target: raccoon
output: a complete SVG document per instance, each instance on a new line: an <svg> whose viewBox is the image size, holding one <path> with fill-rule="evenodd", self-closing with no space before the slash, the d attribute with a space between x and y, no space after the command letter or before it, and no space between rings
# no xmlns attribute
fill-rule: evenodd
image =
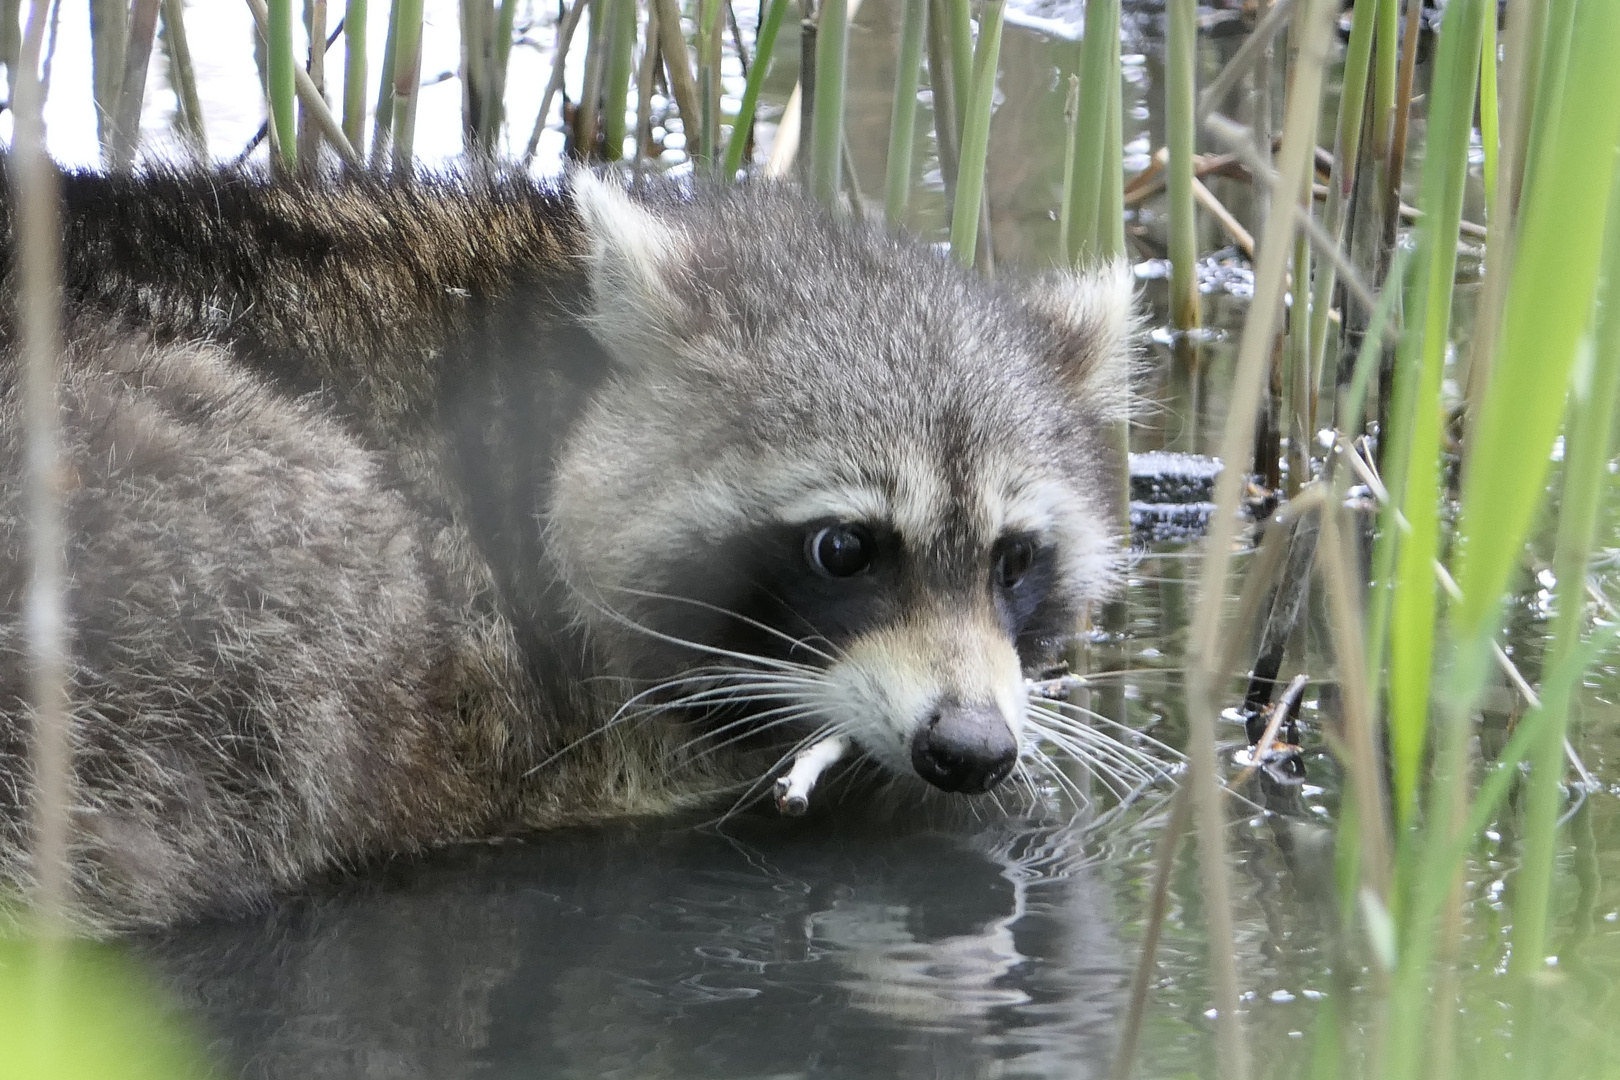
<svg viewBox="0 0 1620 1080"><path fill-rule="evenodd" d="M233 172L62 177L65 328L62 387L72 662L72 918L83 933L118 932L241 909L365 860L475 838L750 802L801 749L834 738L855 757L849 768L908 798L986 792L1042 753L1028 733L1026 674L1046 666L1120 574L1123 525L1113 508L1123 466L1105 434L1128 410L1132 279L1118 264L1009 284L983 282L920 243L827 215L789 186L623 185L583 169L549 184L522 175L275 183ZM25 896L32 882L26 822L31 786L22 603L26 583L15 319L5 317L0 339L0 892ZM12 208L0 204L9 267Z"/></svg>

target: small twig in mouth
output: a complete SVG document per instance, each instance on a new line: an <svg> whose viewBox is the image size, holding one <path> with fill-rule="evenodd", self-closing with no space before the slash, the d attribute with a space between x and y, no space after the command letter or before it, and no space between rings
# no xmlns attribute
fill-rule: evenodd
<svg viewBox="0 0 1620 1080"><path fill-rule="evenodd" d="M822 773L846 754L849 748L847 739L839 735L834 735L817 742L796 754L790 770L776 781L775 796L778 811L789 816L800 816L808 810L810 795Z"/></svg>

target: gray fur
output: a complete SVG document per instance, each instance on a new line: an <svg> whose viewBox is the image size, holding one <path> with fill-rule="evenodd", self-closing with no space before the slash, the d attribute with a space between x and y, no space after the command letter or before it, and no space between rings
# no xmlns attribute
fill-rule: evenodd
<svg viewBox="0 0 1620 1080"><path fill-rule="evenodd" d="M461 839L735 802L813 732L838 730L903 779L907 739L943 699L984 706L1020 731L1023 671L1050 656L1082 607L1114 587L1120 526L1105 494L1117 474L1101 433L1123 407L1130 289L1117 273L1046 279L1028 294L986 285L917 245L827 219L786 188L648 192L635 201L590 174L576 174L566 198L519 180L281 190L239 177L67 178L67 325L62 408L74 481L67 497L73 676L75 922L85 932L116 931L249 906L329 868ZM0 891L28 891L29 726L19 608L26 587L14 353L0 357ZM834 598L786 602L750 573L785 572L748 538L792 536L850 497L896 537L895 568L848 619ZM987 585L997 544L1013 529L1039 535L1053 567L1030 628ZM740 686L775 677L769 700L739 705Z"/></svg>

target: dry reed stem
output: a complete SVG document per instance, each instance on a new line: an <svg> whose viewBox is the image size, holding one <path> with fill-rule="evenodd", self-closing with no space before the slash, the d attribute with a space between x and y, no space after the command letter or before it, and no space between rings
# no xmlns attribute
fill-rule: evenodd
<svg viewBox="0 0 1620 1080"><path fill-rule="evenodd" d="M71 758L67 685L68 637L63 608L65 529L60 498L66 479L59 457L60 421L57 383L60 346L59 202L57 173L47 153L43 111L44 90L38 68L49 3L33 5L23 43L14 111L16 127L10 156L17 236L18 279L23 365L30 578L26 612L26 631L33 716L33 842L35 931L43 942L61 937L70 878L67 862Z"/></svg>
<svg viewBox="0 0 1620 1080"><path fill-rule="evenodd" d="M525 166L529 165L535 156L540 138L546 128L552 100L560 90L564 79L566 58L581 17L593 0L576 0L557 24L552 73L541 99L541 104L524 151L522 160Z"/></svg>
<svg viewBox="0 0 1620 1080"><path fill-rule="evenodd" d="M1243 473L1231 464L1216 479L1216 497L1189 646L1188 685L1191 784L1198 825L1201 872L1207 911L1212 976L1217 1010L1217 1044L1220 1075L1231 1079L1248 1075L1248 1056L1238 1015L1237 978L1223 808L1220 801L1216 749L1216 682L1224 674L1216 669L1220 644L1220 610L1236 532ZM1296 217L1290 213L1267 218L1259 250L1255 294L1242 334L1229 414L1219 456L1230 464L1244 460L1251 447L1271 346L1280 311ZM1280 172L1283 190L1300 191L1308 178L1315 150L1313 136L1336 4L1317 0L1306 9L1301 51L1285 120Z"/></svg>
<svg viewBox="0 0 1620 1080"><path fill-rule="evenodd" d="M127 169L133 161L140 137L140 121L147 75L161 0L135 0L130 16L126 51L110 142L110 162L114 169Z"/></svg>

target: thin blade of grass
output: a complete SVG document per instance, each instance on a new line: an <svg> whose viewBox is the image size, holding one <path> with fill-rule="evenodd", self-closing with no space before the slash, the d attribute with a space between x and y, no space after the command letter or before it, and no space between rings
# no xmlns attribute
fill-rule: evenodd
<svg viewBox="0 0 1620 1080"><path fill-rule="evenodd" d="M756 115L759 98L773 58L775 43L788 6L788 0L771 0L756 39L753 64L748 74L737 121L730 136L721 173L727 179L735 178L743 163L743 156Z"/></svg>

